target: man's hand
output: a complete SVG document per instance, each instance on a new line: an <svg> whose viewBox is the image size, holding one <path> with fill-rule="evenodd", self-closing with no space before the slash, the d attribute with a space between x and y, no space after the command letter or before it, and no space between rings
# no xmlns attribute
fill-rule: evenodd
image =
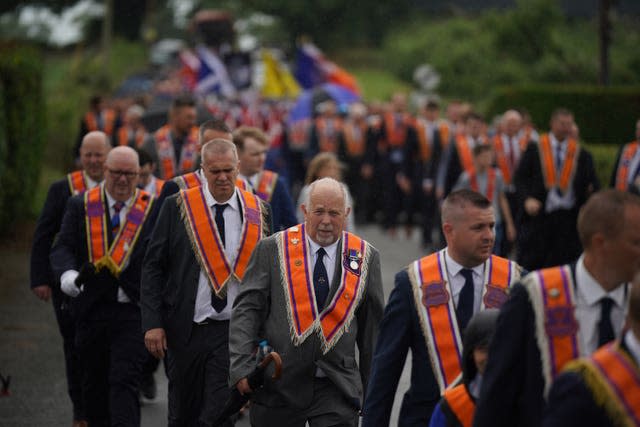
<svg viewBox="0 0 640 427"><path fill-rule="evenodd" d="M241 393L241 395L251 394L253 391L250 386L246 377L242 379L236 384L236 386L237 390Z"/></svg>
<svg viewBox="0 0 640 427"><path fill-rule="evenodd" d="M165 331L163 328L155 328L147 331L144 338L146 348L153 356L159 359L163 359L165 355L167 348L167 343Z"/></svg>
<svg viewBox="0 0 640 427"><path fill-rule="evenodd" d="M531 197L527 197L524 202L524 206L526 213L530 216L535 216L539 213L542 206L542 204L538 199Z"/></svg>
<svg viewBox="0 0 640 427"><path fill-rule="evenodd" d="M364 164L361 166L361 170L360 172L362 177L367 180L371 178L373 175L374 169L373 171L373 166L369 164Z"/></svg>
<svg viewBox="0 0 640 427"><path fill-rule="evenodd" d="M32 292L40 299L46 302L50 299L51 295L51 289L48 285L44 284L46 285L35 286L37 287L32 288Z"/></svg>

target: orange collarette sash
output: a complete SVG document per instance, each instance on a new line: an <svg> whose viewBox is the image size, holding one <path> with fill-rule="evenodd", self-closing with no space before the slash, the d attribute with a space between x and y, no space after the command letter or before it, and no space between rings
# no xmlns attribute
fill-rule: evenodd
<svg viewBox="0 0 640 427"><path fill-rule="evenodd" d="M153 199L147 192L137 189L134 195L134 202L126 216L126 221L113 240L112 244L108 248L108 237L107 216L108 208L103 188L99 186L84 193L85 210L86 214L85 221L89 262L94 264L97 269L107 268L116 278L124 268L136 243L145 220L153 203Z"/></svg>
<svg viewBox="0 0 640 427"><path fill-rule="evenodd" d="M333 297L322 312L318 313L312 276L313 269L311 265L312 255L308 253L305 225L301 224L280 232L277 241L282 272L284 272L283 285L287 299L287 312L290 325L292 341L296 346L301 345L310 334L317 332L322 342L322 347L325 354L333 348L349 325L362 298L368 274L368 259L370 250L367 242L348 232L343 232L340 275L340 284Z"/></svg>
<svg viewBox="0 0 640 427"><path fill-rule="evenodd" d="M160 164L160 169L162 172L162 178L167 179L173 178L179 173L183 173L192 169L195 165L199 147L198 140L198 130L195 126L187 136L182 147L179 160L180 164L178 166L175 157L175 151L171 137L170 125L165 125L158 130L155 135L156 147Z"/></svg>
<svg viewBox="0 0 640 427"><path fill-rule="evenodd" d="M405 143L407 135L408 127L411 126L411 117L404 113L397 113L401 116L400 120L396 120L396 113L389 112L385 114L384 118L385 130L385 137L388 146L394 148L402 147Z"/></svg>
<svg viewBox="0 0 640 427"><path fill-rule="evenodd" d="M91 131L101 130L110 136L114 133L114 129L116 117L115 111L109 109L105 109L98 114L103 114L103 129L99 129L97 120L95 112L90 111L85 114L84 120L88 130Z"/></svg>
<svg viewBox="0 0 640 427"><path fill-rule="evenodd" d="M84 193L88 187L86 177L84 171L80 170L81 171L75 171L67 174L67 179L69 186L70 193L73 195L78 195Z"/></svg>
<svg viewBox="0 0 640 427"><path fill-rule="evenodd" d="M342 130L342 120L338 118L334 118L327 120L321 117L315 120L318 143L319 152L326 152L337 153L338 149L338 138L339 134Z"/></svg>
<svg viewBox="0 0 640 427"><path fill-rule="evenodd" d="M554 188L558 188L562 193L566 193L574 177L577 166L577 161L580 149L579 145L574 139L569 139L566 153L562 169L559 174L556 168L549 134L545 134L540 137L539 147L542 170L547 190Z"/></svg>
<svg viewBox="0 0 640 427"><path fill-rule="evenodd" d="M460 358L462 349L461 336L458 326L452 292L445 259L445 249L415 261L406 268L412 286L415 304L432 366L432 370L442 392L459 377L462 371ZM509 287L519 279L521 274L521 267L509 260L493 255L484 263L484 286L481 309L498 308L506 301Z"/></svg>
<svg viewBox="0 0 640 427"><path fill-rule="evenodd" d="M267 170L263 170L260 176L257 188L256 193L261 199L266 201L270 203L273 196L274 189L277 183L278 175L277 173Z"/></svg>
<svg viewBox="0 0 640 427"><path fill-rule="evenodd" d="M265 236L266 228L263 224L263 214L261 202L254 194L238 189L244 217L242 226L239 250L233 268L224 251L224 247L221 240L210 208L207 204L203 188L201 186L186 190L181 190L178 200L186 230L192 244L195 256L200 266L207 277L212 290L220 297L224 297L227 291L226 285L231 277L241 280L244 275L250 256L259 240Z"/></svg>
<svg viewBox="0 0 640 427"><path fill-rule="evenodd" d="M476 405L474 401L471 397L467 389L465 384L460 384L452 388L446 389L442 397L446 400L447 404L459 422L464 427L472 427L473 418L475 413Z"/></svg>
<svg viewBox="0 0 640 427"><path fill-rule="evenodd" d="M345 144L345 151L349 157L360 157L365 154L366 144L366 135L367 127L366 123L361 124L353 123L351 120L344 123L343 133Z"/></svg>
<svg viewBox="0 0 640 427"><path fill-rule="evenodd" d="M543 377L545 381L545 397L547 396L551 383L566 364L580 355L579 343L577 334L579 326L575 314L574 281L570 266L566 265L535 271L528 275L522 282L528 292L535 316L536 337L542 363Z"/></svg>
<svg viewBox="0 0 640 427"><path fill-rule="evenodd" d="M197 172L191 172L172 178L177 184L181 190L192 189L190 188L198 187L202 185L201 178Z"/></svg>
<svg viewBox="0 0 640 427"><path fill-rule="evenodd" d="M502 173L505 184L509 186L512 182L513 176L517 165L513 164L510 164L505 153L503 136L499 134L493 138L494 150L496 157L496 163ZM518 141L521 154L526 148L527 140L525 137L521 137ZM514 148L511 146L510 150Z"/></svg>
<svg viewBox="0 0 640 427"><path fill-rule="evenodd" d="M459 160L463 170L467 172L471 177L475 172L475 168L473 162L473 157L472 150L468 141L466 135L461 134L456 137L456 147L458 154Z"/></svg>
<svg viewBox="0 0 640 427"><path fill-rule="evenodd" d="M242 190L250 192L253 192L253 188L249 182L245 179L239 176L236 178L235 185L236 187Z"/></svg>
<svg viewBox="0 0 640 427"><path fill-rule="evenodd" d="M583 380L586 386L590 391L596 404L604 409L614 425L627 426L631 427L640 425L640 370L621 347L617 341L600 348L589 359L579 359L567 365L566 370L576 372Z"/></svg>
<svg viewBox="0 0 640 427"><path fill-rule="evenodd" d="M428 161L431 158L433 142L429 136L428 131L428 124L422 119L417 119L415 126L419 144L419 150L421 161L424 162Z"/></svg>
<svg viewBox="0 0 640 427"><path fill-rule="evenodd" d="M489 201L493 202L495 185L496 177L496 172L494 168L489 168L487 171L487 183L484 195ZM478 179L478 175L476 171L469 177L470 181L470 186L473 191L481 193L479 186Z"/></svg>
<svg viewBox="0 0 640 427"><path fill-rule="evenodd" d="M156 180L156 192L155 197L159 197L166 182L166 181L159 178L155 178Z"/></svg>
<svg viewBox="0 0 640 427"><path fill-rule="evenodd" d="M622 191L626 191L629 186L629 176L631 164L640 146L639 142L634 141L626 144L620 157L618 168L616 174L616 179L615 188ZM631 177L631 179L635 179L635 177Z"/></svg>

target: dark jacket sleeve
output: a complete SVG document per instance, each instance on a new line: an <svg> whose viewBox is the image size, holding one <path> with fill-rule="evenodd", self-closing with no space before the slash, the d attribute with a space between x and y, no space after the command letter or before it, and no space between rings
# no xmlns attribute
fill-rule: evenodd
<svg viewBox="0 0 640 427"><path fill-rule="evenodd" d="M75 196L70 198L67 202L59 234L57 240L52 249L50 255L51 266L57 281L59 281L62 274L68 270L79 270L80 267L87 258L86 249L86 242L81 241L86 234L81 232L84 222L84 209L82 196Z"/></svg>
<svg viewBox="0 0 640 427"><path fill-rule="evenodd" d="M165 285L169 278L168 268L170 264L169 259L171 252L170 238L175 231L174 226L175 220L179 214L175 201L175 197L170 197L167 202L162 205L149 240L142 266L142 273L140 293L140 300L142 319L142 332L156 328L163 328L163 295L165 291Z"/></svg>
<svg viewBox="0 0 640 427"><path fill-rule="evenodd" d="M395 280L395 286L391 293L383 314L379 329L378 337L373 358L370 378L366 393L363 412L363 427L380 426L388 426L397 386L403 369L408 351L411 346L412 333L411 333L414 311L410 285L407 274L403 271L397 274Z"/></svg>
<svg viewBox="0 0 640 427"><path fill-rule="evenodd" d="M539 426L543 403L543 387L542 368L534 331L534 315L527 292L523 285L517 283L513 288L509 298L500 310L495 333L489 348L489 357L474 420L474 427L501 426Z"/></svg>
<svg viewBox="0 0 640 427"><path fill-rule="evenodd" d="M545 409L542 422L542 427L606 427L612 425L603 409L596 404L591 393L587 388L579 375L573 372L567 372L558 376L552 386L549 394L548 403Z"/></svg>
<svg viewBox="0 0 640 427"><path fill-rule="evenodd" d="M46 200L38 220L34 234L30 262L30 267L31 277L30 284L31 288L43 285L55 286L53 282L57 282L53 275L49 258L51 249L56 235L60 229L65 208L67 201L71 194L70 193L67 180L63 179L52 184L48 191Z"/></svg>
<svg viewBox="0 0 640 427"><path fill-rule="evenodd" d="M295 213L293 202L288 190L285 180L279 176L274 190L271 202L273 222L275 228L271 229L276 232L286 229L298 223Z"/></svg>
<svg viewBox="0 0 640 427"><path fill-rule="evenodd" d="M625 144L622 144L619 149L616 156L613 166L610 180L609 185L611 188L615 188L618 168L620 161L621 156L625 146Z"/></svg>

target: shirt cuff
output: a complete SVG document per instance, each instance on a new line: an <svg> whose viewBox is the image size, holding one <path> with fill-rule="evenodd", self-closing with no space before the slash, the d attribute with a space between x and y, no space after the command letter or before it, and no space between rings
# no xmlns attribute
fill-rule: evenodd
<svg viewBox="0 0 640 427"><path fill-rule="evenodd" d="M130 298L127 295L120 286L119 288L118 286L117 297L117 301L120 303L127 303L131 302Z"/></svg>
<svg viewBox="0 0 640 427"><path fill-rule="evenodd" d="M67 295L71 297L76 297L80 294L80 289L76 286L75 281L79 274L79 272L75 270L66 270L62 275L60 280L61 286L61 290Z"/></svg>

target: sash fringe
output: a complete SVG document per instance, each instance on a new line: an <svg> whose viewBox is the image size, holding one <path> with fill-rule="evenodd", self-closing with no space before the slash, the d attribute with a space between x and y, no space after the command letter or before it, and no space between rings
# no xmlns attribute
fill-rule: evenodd
<svg viewBox="0 0 640 427"><path fill-rule="evenodd" d="M358 286L358 290L354 298L353 306L343 324L335 334L331 340L327 342L322 332L322 328L320 323L320 319L318 319L318 325L317 329L321 342L323 354L328 353L337 343L345 332L349 332L349 327L362 300L366 285L366 281L368 277L369 262L372 255L372 247L368 242L364 241L364 254L361 266L360 285ZM344 244L344 237L343 239L343 246Z"/></svg>
<svg viewBox="0 0 640 427"><path fill-rule="evenodd" d="M178 192L178 197L175 199L180 212L180 217L183 223L195 257L202 271L207 271L206 266L202 258L199 254L199 249L196 242L196 237L193 232L190 225L188 212L182 196ZM220 290L216 292L206 273L205 276L212 291L220 298L224 298L227 293L227 284L230 278L236 275L232 272L227 279L221 286Z"/></svg>
<svg viewBox="0 0 640 427"><path fill-rule="evenodd" d="M587 360L575 360L566 365L565 371L574 372L580 376L591 393L595 403L600 407L603 408L614 425L620 427L633 427L634 424L627 414L623 407L622 407L616 394L611 388L602 375L592 362Z"/></svg>

